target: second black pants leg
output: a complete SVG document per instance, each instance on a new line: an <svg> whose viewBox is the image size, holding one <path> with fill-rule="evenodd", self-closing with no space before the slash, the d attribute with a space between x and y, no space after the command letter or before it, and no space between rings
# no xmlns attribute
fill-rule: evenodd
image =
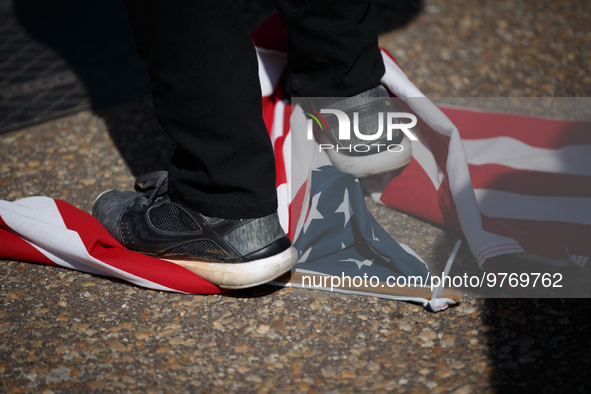
<svg viewBox="0 0 591 394"><path fill-rule="evenodd" d="M150 76L156 116L161 125L177 145L169 167L170 194L208 216L231 218L247 218L264 216L276 211L275 171L273 150L262 118L261 97L255 52L236 0L177 0L173 1L155 0L125 0L138 50L145 62Z"/></svg>
<svg viewBox="0 0 591 394"><path fill-rule="evenodd" d="M302 97L348 97L353 96L377 86L385 71L378 43L377 31L372 22L371 0L275 0L275 4L288 35L288 65L290 73L290 90L296 95Z"/></svg>

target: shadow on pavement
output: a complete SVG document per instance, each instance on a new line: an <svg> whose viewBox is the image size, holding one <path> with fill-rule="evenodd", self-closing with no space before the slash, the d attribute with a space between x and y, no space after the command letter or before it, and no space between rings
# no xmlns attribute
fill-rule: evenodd
<svg viewBox="0 0 591 394"><path fill-rule="evenodd" d="M474 311L482 318L478 335L486 344L486 352L481 357L491 359L493 370L487 370L483 376L498 393L587 393L590 389L591 382L588 378L590 368L588 361L591 356L591 343L588 333L591 328L591 300L587 298L555 298L560 295L585 297L590 292L586 286L588 270L578 267L558 267L527 261L512 255L501 255L488 260L484 266L487 273L560 273L564 279L562 283L568 288L559 293L544 289L526 293L503 286L503 298L477 298L475 305L479 306ZM450 272L450 276L475 275L481 278L482 274L464 238L463 243ZM445 234L433 248L433 255L438 257L435 266L431 268L433 275L441 275L456 238L462 236L452 230L442 228ZM550 297L554 298L524 298L527 297ZM455 335L461 334L461 327Z"/></svg>
<svg viewBox="0 0 591 394"><path fill-rule="evenodd" d="M484 326L487 330L485 334L488 345L488 356L493 362L496 368L496 386L501 393L589 393L589 365L588 361L591 356L591 349L588 333L591 328L589 317L591 310L591 300L587 299L485 299L484 304L486 311L483 321Z"/></svg>
<svg viewBox="0 0 591 394"><path fill-rule="evenodd" d="M48 2L37 0L20 0L13 2L12 9L5 10L6 14L12 14L16 21L9 20L11 29L6 33L7 43L1 48L2 56L9 56L2 74L2 84L11 94L7 103L2 101L2 111L8 110L7 117L15 124L21 123L25 125L41 122L84 109L101 107L149 92L149 84L145 68L135 49L123 4L120 0L88 1L59 0Z"/></svg>

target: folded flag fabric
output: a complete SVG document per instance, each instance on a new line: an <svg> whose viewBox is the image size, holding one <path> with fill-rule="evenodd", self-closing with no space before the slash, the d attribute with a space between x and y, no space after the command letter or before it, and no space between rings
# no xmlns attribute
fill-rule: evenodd
<svg viewBox="0 0 591 394"><path fill-rule="evenodd" d="M150 289L197 294L221 293L225 291L193 273L173 263L128 250L112 237L94 217L63 201L41 196L23 198L13 202L0 200L0 258L53 265L109 277L115 277ZM420 279L420 285L426 284L429 273L424 262L407 247L396 243L379 225L366 209L362 190L357 180L352 175L341 172L331 166L326 166L314 171L312 179L313 205L304 227L303 234L296 243L300 253L300 263L305 265L305 272L327 276L350 276L357 293L367 293L367 278L374 279L377 286L391 278L395 281L400 276L412 276ZM457 301L458 295L444 294L436 300L429 301L430 293L394 295L388 288L376 296L420 302L436 311L442 310ZM310 288L329 290L324 286L317 286L315 277L310 284ZM342 201L335 207L336 193L342 197ZM282 287L286 283L274 282Z"/></svg>
<svg viewBox="0 0 591 394"><path fill-rule="evenodd" d="M459 301L461 296L459 292L451 290L444 290L435 297L431 285L429 271L424 261L408 246L397 242L384 230L367 210L364 195L359 182L353 175L342 172L329 164L315 169L311 172L309 196L310 200L303 224L294 243L299 255L294 273L271 283L281 286L288 285L313 289L367 295L383 298L419 302L436 313Z"/></svg>
<svg viewBox="0 0 591 394"><path fill-rule="evenodd" d="M322 273L333 276L351 275L358 276L374 276L384 283L390 276L393 281L399 276L414 276L422 278L426 283L429 272L425 264L408 246L397 243L377 222L366 208L364 196L359 182L353 175L342 172L332 166L324 166L312 171L310 192L311 198L310 208L303 228L294 245L299 252L298 269Z"/></svg>
<svg viewBox="0 0 591 394"><path fill-rule="evenodd" d="M0 258L54 265L99 275L118 278L143 287L159 290L201 294L221 293L221 289L189 271L172 263L128 250L112 237L94 217L63 201L41 196L23 198L13 202L0 200Z"/></svg>
<svg viewBox="0 0 591 394"><path fill-rule="evenodd" d="M54 265L99 275L119 278L143 287L159 290L199 294L219 293L223 291L195 274L173 263L128 250L116 241L94 217L63 201L37 195L12 202L0 200L0 258ZM399 275L421 278L421 284L426 283L429 273L424 262L407 247L396 243L379 225L366 209L362 190L357 180L352 175L341 172L331 166L326 166L314 171L312 179L313 205L303 230L303 234L296 243L300 250L300 263L306 264L306 269L316 274L338 276L351 276L355 285L358 277L375 277L377 281L386 282L390 276L395 280ZM386 297L421 302L427 306L429 294L394 297L386 291ZM456 301L442 297L438 301L436 310L441 310ZM342 201L335 207L336 193L342 197ZM315 288L324 286L309 286Z"/></svg>
<svg viewBox="0 0 591 394"><path fill-rule="evenodd" d="M441 111L446 116L449 129L430 127L424 124L417 132L420 141L413 141L413 160L381 190L375 190L374 197L377 201L436 223L461 231L464 235L479 265L486 264L487 259L504 254L515 254L526 259L559 266L572 265L585 266L591 254L591 123L539 118L442 106Z"/></svg>
<svg viewBox="0 0 591 394"><path fill-rule="evenodd" d="M489 258L505 254L514 254L538 262L556 265L585 265L591 254L591 123L542 118L434 105L410 80L388 52L382 50L386 71L381 82L394 97L398 97L418 119L418 125L412 129L419 139L412 142L412 159L409 165L400 171L375 178L363 180L362 185L378 202L427 220L462 232L479 265L483 266ZM284 223L296 237L302 225L301 202L307 200L308 174L319 162L326 162L326 158L319 158L310 152L317 151L302 134L289 133L290 106L283 99L277 82L286 63L285 52L286 35L278 18L274 16L266 21L253 35L259 58L259 72L262 86L265 116L275 148L278 166L278 195L284 203L280 208ZM289 202L293 212L289 216Z"/></svg>

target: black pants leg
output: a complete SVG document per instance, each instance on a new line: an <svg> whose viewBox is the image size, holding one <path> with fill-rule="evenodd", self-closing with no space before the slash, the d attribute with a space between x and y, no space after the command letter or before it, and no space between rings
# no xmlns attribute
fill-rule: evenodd
<svg viewBox="0 0 591 394"><path fill-rule="evenodd" d="M156 117L163 128L175 142L177 146L169 166L169 184L172 196L182 200L200 212L210 216L229 218L244 218L259 217L275 212L277 207L275 184L275 161L271 144L262 117L261 95L255 51L237 2L233 0L124 0L138 49L146 64L150 77Z"/></svg>
<svg viewBox="0 0 591 394"><path fill-rule="evenodd" d="M361 93L378 85L385 71L378 43L377 31L372 22L371 0L275 0L275 5L288 34L288 65L290 73L290 90L296 95L302 97L348 97Z"/></svg>
<svg viewBox="0 0 591 394"><path fill-rule="evenodd" d="M236 0L124 0L138 49L150 76L156 116L163 128L177 144L169 169L169 185L172 196L185 202L206 215L229 218L246 218L263 216L276 211L275 170L273 152L262 117L261 96L255 52ZM278 1L277 7L289 36L288 58L292 79L292 88L299 96L318 97L342 97L354 95L377 85L384 71L377 45L377 34L371 23L370 0L309 1Z"/></svg>

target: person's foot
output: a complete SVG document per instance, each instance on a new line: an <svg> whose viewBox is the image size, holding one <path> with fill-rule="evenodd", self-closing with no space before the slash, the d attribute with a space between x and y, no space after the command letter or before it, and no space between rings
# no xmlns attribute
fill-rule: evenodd
<svg viewBox="0 0 591 394"><path fill-rule="evenodd" d="M277 214L254 219L228 219L208 217L172 200L167 191L167 172L163 171L139 176L135 185L136 192L113 190L103 192L95 202L92 213L115 239L128 248L179 264L220 287L236 289L256 286L270 281L291 270L296 261L296 254L289 239L282 230Z"/></svg>
<svg viewBox="0 0 591 394"><path fill-rule="evenodd" d="M363 140L357 137L352 129L350 139L345 141L339 139L339 130L336 116L324 115L329 128L323 132L320 139L320 143L333 145L334 148L325 150L334 166L342 171L350 173L358 177L364 177L387 172L404 167L410 162L412 155L410 142L401 130L395 129L392 133L392 139L387 140L385 112L394 112L391 99L386 89L382 86L378 86L355 96L340 100L323 108L330 109L337 109L346 113L353 124L353 113L358 113L358 130L361 135L374 135L378 129L378 113L382 113L382 135L375 140Z"/></svg>

